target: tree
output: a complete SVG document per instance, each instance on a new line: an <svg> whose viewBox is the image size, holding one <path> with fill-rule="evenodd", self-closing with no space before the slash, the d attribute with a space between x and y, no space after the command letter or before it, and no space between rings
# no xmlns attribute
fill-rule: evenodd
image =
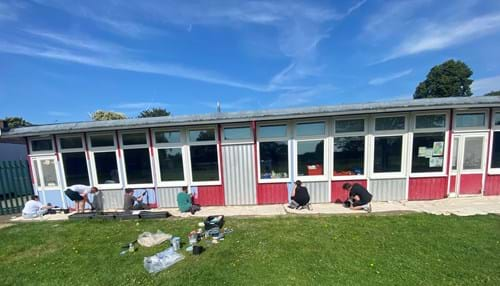
<svg viewBox="0 0 500 286"><path fill-rule="evenodd" d="M32 124L21 117L7 117L3 120L7 123L7 127L10 128L14 128L28 126L32 126Z"/></svg>
<svg viewBox="0 0 500 286"><path fill-rule="evenodd" d="M125 114L111 111L108 111L98 110L93 113L89 116L93 119L91 120L97 121L112 120L125 119L127 118Z"/></svg>
<svg viewBox="0 0 500 286"><path fill-rule="evenodd" d="M470 96L472 95L470 87L473 81L470 77L473 73L471 69L464 63L461 61L449 60L439 65L434 66L428 74L425 80L420 83L417 87L414 94L414 99L425 98L447 97Z"/></svg>
<svg viewBox="0 0 500 286"><path fill-rule="evenodd" d="M485 94L483 95L486 96L500 96L500 90L496 91L492 91Z"/></svg>
<svg viewBox="0 0 500 286"><path fill-rule="evenodd" d="M150 108L145 110L144 110L139 114L138 118L157 117L165 116L169 116L171 113L166 110L167 109L161 108Z"/></svg>

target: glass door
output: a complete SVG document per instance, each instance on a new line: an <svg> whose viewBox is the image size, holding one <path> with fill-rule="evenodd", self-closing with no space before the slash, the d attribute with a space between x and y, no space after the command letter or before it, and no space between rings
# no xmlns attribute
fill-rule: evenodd
<svg viewBox="0 0 500 286"><path fill-rule="evenodd" d="M453 137L452 156L450 177L450 192L456 195L467 195L482 194L483 186L483 177L485 168L486 148L486 134L455 134Z"/></svg>

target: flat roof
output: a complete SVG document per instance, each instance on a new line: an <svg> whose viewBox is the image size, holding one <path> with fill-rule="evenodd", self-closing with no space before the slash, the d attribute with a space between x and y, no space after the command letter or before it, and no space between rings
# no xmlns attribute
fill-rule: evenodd
<svg viewBox="0 0 500 286"><path fill-rule="evenodd" d="M128 129L155 127L184 126L223 123L236 123L241 122L304 118L334 116L339 115L351 115L373 113L446 109L452 108L457 109L491 107L500 107L500 96L474 96L472 97L457 97L403 100L380 102L348 104L337 105L269 110L213 113L206 114L142 118L135 118L119 120L99 121L92 121L51 124L17 128L1 132L0 139L5 142L5 139L32 136L37 136L53 134L61 134Z"/></svg>

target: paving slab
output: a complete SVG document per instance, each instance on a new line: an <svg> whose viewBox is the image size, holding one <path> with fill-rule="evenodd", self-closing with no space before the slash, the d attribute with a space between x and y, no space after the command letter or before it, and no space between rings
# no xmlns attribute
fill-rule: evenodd
<svg viewBox="0 0 500 286"><path fill-rule="evenodd" d="M440 200L426 201L408 201L401 203L406 207L415 211L438 215L449 215L466 216L477 215L496 214L500 214L500 196L475 196L471 197L448 198Z"/></svg>
<svg viewBox="0 0 500 286"><path fill-rule="evenodd" d="M342 204L330 203L325 203L321 204L311 204L311 209L300 209L302 210L292 209L288 208L287 205L282 205L287 213L294 214L304 215L311 214L354 214L367 213L366 211L360 210L350 210L349 208L345 208ZM403 205L399 202L372 202L372 213L379 213L402 212L409 212L413 210L411 210Z"/></svg>

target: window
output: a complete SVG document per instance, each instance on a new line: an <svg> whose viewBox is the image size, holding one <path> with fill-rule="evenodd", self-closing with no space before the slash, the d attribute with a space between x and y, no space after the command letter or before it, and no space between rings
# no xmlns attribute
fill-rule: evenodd
<svg viewBox="0 0 500 286"><path fill-rule="evenodd" d="M493 135L493 140L491 163L491 168L500 168L500 133L499 131L495 131Z"/></svg>
<svg viewBox="0 0 500 286"><path fill-rule="evenodd" d="M91 148L92 147L114 147L115 145L114 139L114 135L110 134L105 134L107 135L90 135Z"/></svg>
<svg viewBox="0 0 500 286"><path fill-rule="evenodd" d="M252 133L250 127L224 127L223 130L223 136L224 140L251 140L252 138Z"/></svg>
<svg viewBox="0 0 500 286"><path fill-rule="evenodd" d="M166 149L158 149L158 158L160 171L161 181L183 181L184 179L183 163L182 150L181 148L170 148Z"/></svg>
<svg viewBox="0 0 500 286"><path fill-rule="evenodd" d="M206 129L204 130L190 130L189 133L189 138L190 142L197 142L210 141L214 141L215 139L215 133L214 129Z"/></svg>
<svg viewBox="0 0 500 286"><path fill-rule="evenodd" d="M303 176L324 175L324 140L316 140L312 141L301 141L297 142L297 157L298 176Z"/></svg>
<svg viewBox="0 0 500 286"><path fill-rule="evenodd" d="M203 146L190 146L191 161L191 165L193 182L208 181L219 181L218 164L217 145L209 145Z"/></svg>
<svg viewBox="0 0 500 286"><path fill-rule="evenodd" d="M272 142L260 142L259 146L260 164L260 175L261 179L271 179L288 178L288 141L274 141Z"/></svg>
<svg viewBox="0 0 500 286"><path fill-rule="evenodd" d="M114 134L89 134L88 141L89 141L91 158L93 168L92 169L93 176L96 180L98 186L107 188L116 187L120 187L121 180L119 171L118 170L118 157L116 147Z"/></svg>
<svg viewBox="0 0 500 286"><path fill-rule="evenodd" d="M324 135L325 133L325 123L323 122L317 122L313 123L298 123L296 127L296 135L299 136L307 136Z"/></svg>
<svg viewBox="0 0 500 286"><path fill-rule="evenodd" d="M59 143L61 154L63 166L64 176L66 186L69 186L77 184L90 185L90 182L88 172L87 160L84 148L83 147L83 141L81 136L72 136L68 137L63 137L59 138Z"/></svg>
<svg viewBox="0 0 500 286"><path fill-rule="evenodd" d="M375 130L380 131L397 130L401 130L405 129L405 118L404 116L400 116L398 117L388 117L376 118L375 121Z"/></svg>
<svg viewBox="0 0 500 286"><path fill-rule="evenodd" d="M66 149L76 149L83 148L82 139L80 136L75 136L77 137L65 137L58 139L60 140L60 144L61 150Z"/></svg>
<svg viewBox="0 0 500 286"><path fill-rule="evenodd" d="M143 131L122 133L121 136L123 147L123 152L126 180L127 185L147 184L153 184L150 155L147 134Z"/></svg>
<svg viewBox="0 0 500 286"><path fill-rule="evenodd" d="M260 126L259 129L259 137L262 138L275 138L286 137L287 135L287 126L285 125L270 125L266 126Z"/></svg>
<svg viewBox="0 0 500 286"><path fill-rule="evenodd" d="M180 131L159 131L155 132L155 139L156 143L179 143L181 142L180 135Z"/></svg>
<svg viewBox="0 0 500 286"><path fill-rule="evenodd" d="M445 132L437 132L435 133L415 133L413 137L412 167L412 173L438 172L442 172L444 164Z"/></svg>
<svg viewBox="0 0 500 286"><path fill-rule="evenodd" d="M456 114L456 122L455 124L457 128L463 128L480 127L484 127L485 125L485 113L465 113L461 114Z"/></svg>
<svg viewBox="0 0 500 286"><path fill-rule="evenodd" d="M463 170L474 170L481 169L482 165L483 141L484 137L466 137L465 140L463 160L464 160L463 165Z"/></svg>
<svg viewBox="0 0 500 286"><path fill-rule="evenodd" d="M34 152L51 151L53 150L52 141L53 140L49 138L47 139L32 139L31 142L32 151Z"/></svg>
<svg viewBox="0 0 500 286"><path fill-rule="evenodd" d="M495 113L495 119L494 117L495 122L494 125L500 125L500 113Z"/></svg>
<svg viewBox="0 0 500 286"><path fill-rule="evenodd" d="M453 143L453 147L452 160L451 166L452 164L452 170L457 170L457 162L458 154L459 142L459 138L457 137L458 138L454 138Z"/></svg>
<svg viewBox="0 0 500 286"><path fill-rule="evenodd" d="M365 136L354 136L352 137L335 137L334 142L334 176L341 176L364 175L364 163L365 141Z"/></svg>
<svg viewBox="0 0 500 286"><path fill-rule="evenodd" d="M434 115L417 115L416 118L415 124L415 128L419 129L424 128L445 128L445 122L446 116L443 114L436 115L432 114Z"/></svg>
<svg viewBox="0 0 500 286"><path fill-rule="evenodd" d="M365 120L363 119L352 119L348 120L335 120L335 132L338 133L363 132L364 132L365 126L364 128Z"/></svg>
<svg viewBox="0 0 500 286"><path fill-rule="evenodd" d="M33 160L35 166L34 171L35 169L35 177L37 181L37 185L43 189L57 189L59 186L55 164L55 158L37 158Z"/></svg>
<svg viewBox="0 0 500 286"><path fill-rule="evenodd" d="M374 173L401 172L402 149L403 137L401 136L389 136L385 137L375 137L374 168Z"/></svg>

